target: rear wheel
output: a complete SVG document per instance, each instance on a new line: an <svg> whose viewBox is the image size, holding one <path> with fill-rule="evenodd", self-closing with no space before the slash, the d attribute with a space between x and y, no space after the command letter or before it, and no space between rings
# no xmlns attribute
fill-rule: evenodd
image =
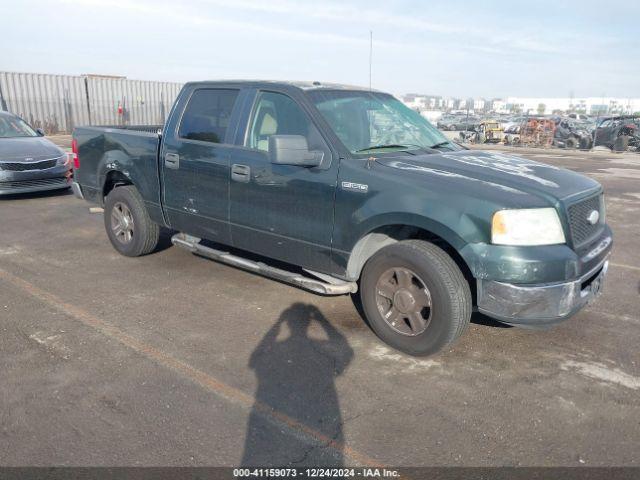
<svg viewBox="0 0 640 480"><path fill-rule="evenodd" d="M624 151L628 150L629 140L629 136L625 135L621 135L616 138L616 139L614 143L613 150L619 152L624 152Z"/></svg>
<svg viewBox="0 0 640 480"><path fill-rule="evenodd" d="M362 273L360 294L364 313L371 327L378 336L389 345L408 354L420 356L433 354L454 342L468 326L471 314L472 302L469 285L457 265L449 255L434 244L417 240L407 240L383 248L366 263Z"/></svg>
<svg viewBox="0 0 640 480"><path fill-rule="evenodd" d="M148 254L156 248L159 240L160 228L150 218L139 193L133 185L127 185L114 188L105 199L104 221L107 234L114 248L123 255L133 257Z"/></svg>

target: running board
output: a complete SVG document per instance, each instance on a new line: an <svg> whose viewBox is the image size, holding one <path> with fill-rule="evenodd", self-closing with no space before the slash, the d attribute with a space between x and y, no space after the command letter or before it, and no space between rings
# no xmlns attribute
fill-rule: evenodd
<svg viewBox="0 0 640 480"><path fill-rule="evenodd" d="M307 277L298 273L291 272L247 259L226 252L202 245L199 238L179 233L171 238L172 243L191 252L216 261L237 267L268 277L317 293L325 295L341 295L357 292L357 282L348 282L322 274L316 274L322 276L324 281Z"/></svg>

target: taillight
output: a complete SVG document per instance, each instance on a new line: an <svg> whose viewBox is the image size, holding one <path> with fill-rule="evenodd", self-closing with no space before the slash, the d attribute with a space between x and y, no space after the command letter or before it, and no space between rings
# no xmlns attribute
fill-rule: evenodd
<svg viewBox="0 0 640 480"><path fill-rule="evenodd" d="M74 169L79 169L80 167L80 161L78 153L78 147L77 140L73 138L71 146L72 150L73 164Z"/></svg>

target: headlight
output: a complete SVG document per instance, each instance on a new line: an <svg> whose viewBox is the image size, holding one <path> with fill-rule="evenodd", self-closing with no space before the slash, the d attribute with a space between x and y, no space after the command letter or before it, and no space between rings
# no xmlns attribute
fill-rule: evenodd
<svg viewBox="0 0 640 480"><path fill-rule="evenodd" d="M492 243L501 245L528 246L562 244L566 241L560 220L555 208L537 208L532 209L502 210L495 213L492 220Z"/></svg>
<svg viewBox="0 0 640 480"><path fill-rule="evenodd" d="M57 159L56 165L66 165L70 164L69 154L67 152Z"/></svg>

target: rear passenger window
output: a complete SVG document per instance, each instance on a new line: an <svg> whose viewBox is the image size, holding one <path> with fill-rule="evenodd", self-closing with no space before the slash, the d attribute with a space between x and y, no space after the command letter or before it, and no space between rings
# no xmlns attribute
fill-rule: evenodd
<svg viewBox="0 0 640 480"><path fill-rule="evenodd" d="M232 111L239 92L238 90L224 89L201 89L195 91L191 96L182 118L179 130L179 137L186 139L218 143L224 142Z"/></svg>

